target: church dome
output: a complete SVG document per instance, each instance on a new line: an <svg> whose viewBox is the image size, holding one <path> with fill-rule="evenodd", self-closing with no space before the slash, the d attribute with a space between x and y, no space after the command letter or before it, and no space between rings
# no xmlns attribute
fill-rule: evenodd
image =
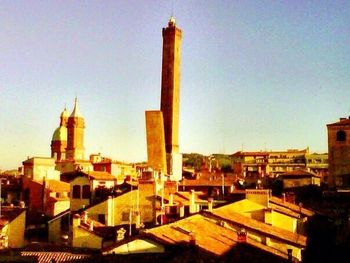
<svg viewBox="0 0 350 263"><path fill-rule="evenodd" d="M57 128L54 132L52 137L52 141L67 141L67 128L63 126L61 126Z"/></svg>

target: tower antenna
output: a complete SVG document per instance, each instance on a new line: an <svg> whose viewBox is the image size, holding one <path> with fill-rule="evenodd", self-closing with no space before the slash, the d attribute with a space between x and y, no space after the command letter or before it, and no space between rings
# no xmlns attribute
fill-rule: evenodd
<svg viewBox="0 0 350 263"><path fill-rule="evenodd" d="M176 0L172 0L172 5L171 16L174 17L174 1Z"/></svg>

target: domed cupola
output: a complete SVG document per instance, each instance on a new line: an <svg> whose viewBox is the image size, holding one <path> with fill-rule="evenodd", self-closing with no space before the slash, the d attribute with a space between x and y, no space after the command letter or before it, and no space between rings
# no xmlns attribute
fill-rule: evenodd
<svg viewBox="0 0 350 263"><path fill-rule="evenodd" d="M66 106L60 116L60 126L64 126L66 127L68 122L69 114L69 113L66 108Z"/></svg>
<svg viewBox="0 0 350 263"><path fill-rule="evenodd" d="M65 159L65 153L67 145L67 139L68 135L67 126L69 113L68 112L65 108L61 114L60 117L60 126L54 131L51 142L51 157L56 159L58 161Z"/></svg>

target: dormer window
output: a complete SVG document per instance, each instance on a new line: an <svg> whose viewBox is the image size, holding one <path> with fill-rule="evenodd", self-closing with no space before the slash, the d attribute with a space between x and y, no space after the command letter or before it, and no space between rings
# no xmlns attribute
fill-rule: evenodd
<svg viewBox="0 0 350 263"><path fill-rule="evenodd" d="M337 132L336 135L336 140L339 141L346 141L346 132L342 130L341 130Z"/></svg>

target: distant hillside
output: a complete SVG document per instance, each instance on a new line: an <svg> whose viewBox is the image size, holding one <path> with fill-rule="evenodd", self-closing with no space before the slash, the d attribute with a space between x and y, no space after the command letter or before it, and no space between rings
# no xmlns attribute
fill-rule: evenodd
<svg viewBox="0 0 350 263"><path fill-rule="evenodd" d="M231 162L230 155L220 154L213 154L209 156L207 156L197 153L184 153L183 156L183 165L185 166L194 168L197 171L199 171L203 165L209 167L209 157L211 157L213 167L217 167L216 166L225 172L227 172L231 171Z"/></svg>

